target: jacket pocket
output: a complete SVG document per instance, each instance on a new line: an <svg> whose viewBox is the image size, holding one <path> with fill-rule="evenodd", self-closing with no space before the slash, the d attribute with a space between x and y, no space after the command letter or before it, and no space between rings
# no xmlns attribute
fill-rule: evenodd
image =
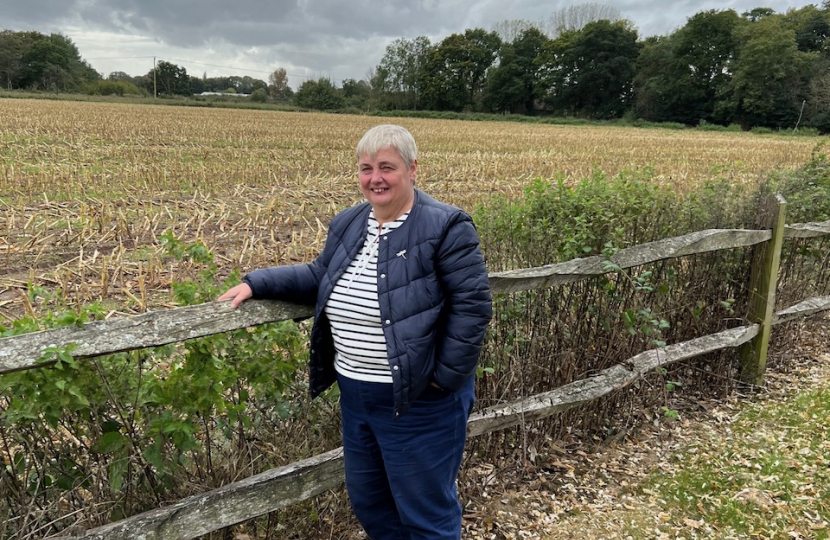
<svg viewBox="0 0 830 540"><path fill-rule="evenodd" d="M432 381L435 361L435 340L434 333L431 333L424 337L408 340L405 345L406 355L406 365L404 369L409 376L409 384L414 390L419 391Z"/></svg>

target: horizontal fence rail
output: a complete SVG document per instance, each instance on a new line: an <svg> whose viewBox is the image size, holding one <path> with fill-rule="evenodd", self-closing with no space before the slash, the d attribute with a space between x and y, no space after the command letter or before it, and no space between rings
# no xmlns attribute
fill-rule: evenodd
<svg viewBox="0 0 830 540"><path fill-rule="evenodd" d="M45 364L40 360L50 347L76 346L71 355L76 358L86 358L141 348L153 347L240 329L271 322L305 318L312 316L314 311L310 307L278 301L249 300L235 310L230 307L230 302L216 302L146 313L130 317L121 317L74 326L19 335L0 339L0 373L40 367Z"/></svg>
<svg viewBox="0 0 830 540"><path fill-rule="evenodd" d="M491 288L496 292L515 292L561 285L582 280L608 272L603 263L609 261L624 269L662 260L726 249L752 246L770 240L772 233L768 230L710 229L622 249L609 258L598 255L535 268L505 271L490 274Z"/></svg>
<svg viewBox="0 0 830 540"><path fill-rule="evenodd" d="M227 302L216 302L88 323L82 326L65 327L0 339L0 374L43 366L49 359L43 358L48 349L75 346L71 354L78 359L142 348L153 347L272 322L310 317L313 313L311 307L276 301L247 301L234 311ZM609 259L595 256L534 268L491 273L489 277L492 293L507 293L561 285L604 274L603 263L608 260L624 269L652 262L718 250L752 246L770 240L770 230L710 229L622 249ZM785 237L804 238L830 235L830 221L787 225Z"/></svg>
<svg viewBox="0 0 830 540"><path fill-rule="evenodd" d="M784 238L809 238L830 235L830 221L820 222L794 224L785 226Z"/></svg>
<svg viewBox="0 0 830 540"><path fill-rule="evenodd" d="M311 497L343 484L342 447L311 458L265 472L211 491L184 499L170 506L157 509L87 531L83 535L59 538L54 540L184 540L245 521ZM591 377L573 382L550 391L506 404L494 406L473 414L468 423L468 436L478 436L566 411L625 387L657 368L713 352L740 346L758 335L759 324L735 328L638 354L624 362L601 371ZM830 296L802 302L776 313L775 325L830 309Z"/></svg>
<svg viewBox="0 0 830 540"><path fill-rule="evenodd" d="M87 531L81 536L61 537L53 540L165 540L188 539L280 509L305 500L342 484L344 479L342 447L316 456L264 472L208 492L183 499L172 505L152 510L129 518Z"/></svg>
<svg viewBox="0 0 830 540"><path fill-rule="evenodd" d="M805 317L825 311L830 310L830 296L818 297L805 300L788 308L774 314L773 319L773 325Z"/></svg>

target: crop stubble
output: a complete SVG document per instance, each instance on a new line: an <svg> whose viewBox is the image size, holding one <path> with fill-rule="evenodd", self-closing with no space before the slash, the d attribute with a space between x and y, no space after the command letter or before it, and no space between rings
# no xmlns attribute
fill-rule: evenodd
<svg viewBox="0 0 830 540"><path fill-rule="evenodd" d="M159 239L165 230L186 241L200 240L214 252L223 274L232 270L309 260L320 248L329 218L337 211L361 199L356 185L354 146L367 127L387 121L400 122L413 132L420 146L418 185L434 196L469 210L495 194L516 195L533 178L577 180L598 170L610 175L624 169L651 167L657 182L671 182L683 189L715 175L734 182L752 181L773 168L798 166L808 159L817 140L731 133L626 128L614 126L572 126L420 119L389 120L360 116L82 102L0 99L0 319L12 319L31 309L23 294L27 282L59 290L68 303L108 300L113 311L134 312L167 305L170 281L183 279L194 269L165 255Z"/></svg>

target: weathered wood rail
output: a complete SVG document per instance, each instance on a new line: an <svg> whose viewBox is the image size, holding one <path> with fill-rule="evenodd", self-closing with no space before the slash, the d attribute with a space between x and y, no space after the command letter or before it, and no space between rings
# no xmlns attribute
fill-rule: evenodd
<svg viewBox="0 0 830 540"><path fill-rule="evenodd" d="M78 540L185 540L283 508L337 486L343 482L342 448L259 474L214 490L184 499L174 504L87 531L79 536L63 538ZM310 307L274 301L250 301L232 311L227 303L212 303L90 323L80 327L69 327L0 339L0 373L48 366L47 348L74 345L73 356L83 358L140 348L152 347L271 322L310 317ZM808 299L775 314L765 323L747 325L641 353L620 364L548 392L474 413L468 424L468 435L476 436L565 411L625 387L656 368L724 349L740 347L755 339L765 324L774 325L830 310L830 296ZM768 242L773 236L770 230L717 230L702 231L624 249L613 256L610 261L624 269L652 262L718 250L752 246ZM605 273L602 257L590 257L536 268L490 274L493 293L513 292L562 285ZM807 238L830 235L829 222L786 225L784 237Z"/></svg>
<svg viewBox="0 0 830 540"><path fill-rule="evenodd" d="M73 357L84 358L141 348L153 347L272 322L311 317L312 311L310 307L282 302L250 301L233 311L227 303L211 303L89 323L79 327L67 327L0 339L0 373L43 366L41 359L46 349L74 344ZM770 240L773 234L768 230L711 229L622 249L609 259L595 256L534 268L491 273L489 277L492 293L507 293L562 285L604 274L603 262L609 260L624 269L662 260L719 250L753 246ZM830 221L824 222L787 225L784 237L803 238L830 235Z"/></svg>

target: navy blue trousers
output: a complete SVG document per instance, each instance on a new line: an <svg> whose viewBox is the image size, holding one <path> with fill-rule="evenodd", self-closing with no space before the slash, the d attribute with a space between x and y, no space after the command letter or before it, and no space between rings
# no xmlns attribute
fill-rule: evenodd
<svg viewBox="0 0 830 540"><path fill-rule="evenodd" d="M394 419L392 384L369 383L338 376L341 393L341 405L346 486L354 513L372 540L460 540L462 509L457 497L456 482L465 446L467 422L475 400L473 378L458 392L448 392L430 387L406 413Z"/></svg>

